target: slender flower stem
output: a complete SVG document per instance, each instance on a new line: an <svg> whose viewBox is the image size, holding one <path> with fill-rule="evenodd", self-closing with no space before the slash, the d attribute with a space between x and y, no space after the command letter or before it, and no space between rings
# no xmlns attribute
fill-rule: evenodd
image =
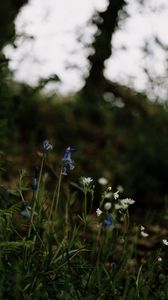
<svg viewBox="0 0 168 300"><path fill-rule="evenodd" d="M62 177L62 167L61 170L58 181L58 185L56 198L55 213L56 214L57 213L58 205L60 194L61 183Z"/></svg>
<svg viewBox="0 0 168 300"><path fill-rule="evenodd" d="M50 221L52 214L52 213L54 209L54 205L55 199L56 197L55 212L56 215L57 211L58 205L60 193L61 182L62 176L62 168L61 166L60 176L59 174L58 183L56 185L53 195L51 206L50 210L49 219Z"/></svg>
<svg viewBox="0 0 168 300"><path fill-rule="evenodd" d="M51 205L49 217L49 221L51 218L51 217L54 207L54 205L56 194L58 187L58 182L56 182L56 184L53 195Z"/></svg>
<svg viewBox="0 0 168 300"><path fill-rule="evenodd" d="M84 208L85 218L86 220L87 210L87 192L85 189L84 194Z"/></svg>
<svg viewBox="0 0 168 300"><path fill-rule="evenodd" d="M69 213L68 215L69 207L69 203L68 200L66 204L65 219L65 227L64 238L66 242L68 238L68 221Z"/></svg>
<svg viewBox="0 0 168 300"><path fill-rule="evenodd" d="M103 206L105 199L105 195L103 193L102 198L102 199L99 206L101 208Z"/></svg>
<svg viewBox="0 0 168 300"><path fill-rule="evenodd" d="M41 163L40 171L39 175L39 179L37 191L37 200L38 200L40 188L42 178L42 174L44 165L44 162L46 157L46 153L43 153L43 155Z"/></svg>
<svg viewBox="0 0 168 300"><path fill-rule="evenodd" d="M142 270L142 266L143 268L144 263L142 263L138 271L137 277L136 280L136 286L138 297L140 297L139 288L139 283L140 277Z"/></svg>
<svg viewBox="0 0 168 300"><path fill-rule="evenodd" d="M31 215L29 228L27 238L31 237L30 236L31 231L32 227L34 214L36 203L36 195L34 191L33 193L32 202L32 206Z"/></svg>
<svg viewBox="0 0 168 300"><path fill-rule="evenodd" d="M43 168L46 155L47 154L43 153L43 157L42 158L40 170L39 179L37 190L37 192L34 192L33 190L32 206L31 215L30 224L28 232L28 236L27 236L29 239L31 232L31 230L33 226L32 227L34 216L35 211L36 209L36 205L38 201L39 203L39 194L40 188L42 177Z"/></svg>

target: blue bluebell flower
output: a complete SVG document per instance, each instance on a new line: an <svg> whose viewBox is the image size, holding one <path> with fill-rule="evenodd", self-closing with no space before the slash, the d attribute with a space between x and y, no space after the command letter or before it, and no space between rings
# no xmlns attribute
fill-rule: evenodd
<svg viewBox="0 0 168 300"><path fill-rule="evenodd" d="M43 141L43 147L44 151L52 150L53 148L52 143L51 145L47 139Z"/></svg>
<svg viewBox="0 0 168 300"><path fill-rule="evenodd" d="M34 175L32 187L33 192L37 192L38 186L38 177L39 169L40 168L36 167L34 169Z"/></svg>
<svg viewBox="0 0 168 300"><path fill-rule="evenodd" d="M102 224L101 232L103 236L106 232L106 230L107 228L112 229L113 223L112 215L110 214L106 214Z"/></svg>
<svg viewBox="0 0 168 300"><path fill-rule="evenodd" d="M31 218L30 203L29 201L24 202L26 203L22 203L20 210L20 215L25 219L30 219Z"/></svg>
<svg viewBox="0 0 168 300"><path fill-rule="evenodd" d="M75 149L70 147L70 146L66 148L64 156L62 159L63 163L62 171L61 174L64 175L68 175L68 172L71 170L73 170L75 166L74 165L74 161L73 161L71 156L73 151L75 151Z"/></svg>
<svg viewBox="0 0 168 300"><path fill-rule="evenodd" d="M33 180L33 187L32 185L33 192L37 192L38 186L38 181L36 177L34 177Z"/></svg>

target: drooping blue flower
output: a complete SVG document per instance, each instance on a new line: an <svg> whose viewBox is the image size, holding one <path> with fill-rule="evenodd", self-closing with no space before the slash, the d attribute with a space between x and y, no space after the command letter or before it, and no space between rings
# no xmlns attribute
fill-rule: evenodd
<svg viewBox="0 0 168 300"><path fill-rule="evenodd" d="M38 186L38 181L36 177L34 177L33 180L33 184L32 188L33 192L37 192Z"/></svg>
<svg viewBox="0 0 168 300"><path fill-rule="evenodd" d="M62 171L61 174L66 176L70 170L73 170L75 166L74 165L74 161L73 161L71 156L73 151L75 151L75 149L70 147L70 146L66 148L64 156L62 159L63 163Z"/></svg>
<svg viewBox="0 0 168 300"><path fill-rule="evenodd" d="M34 175L32 187L33 192L37 192L38 186L38 177L39 169L40 168L36 167L34 169Z"/></svg>
<svg viewBox="0 0 168 300"><path fill-rule="evenodd" d="M113 223L112 215L109 213L108 215L107 213L102 223L102 225L101 232L103 236L106 232L106 230L107 228L112 229Z"/></svg>
<svg viewBox="0 0 168 300"><path fill-rule="evenodd" d="M20 215L25 219L30 219L31 218L30 203L29 201L24 202L26 203L22 203L20 210Z"/></svg>
<svg viewBox="0 0 168 300"><path fill-rule="evenodd" d="M52 150L53 148L52 143L51 145L47 139L43 141L43 147L44 151Z"/></svg>

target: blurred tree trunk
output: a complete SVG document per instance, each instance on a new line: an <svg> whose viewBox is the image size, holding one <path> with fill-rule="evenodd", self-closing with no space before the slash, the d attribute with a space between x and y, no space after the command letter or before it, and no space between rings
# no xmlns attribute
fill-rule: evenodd
<svg viewBox="0 0 168 300"><path fill-rule="evenodd" d="M106 11L98 14L97 31L92 47L93 47L94 53L88 57L91 67L90 72L83 89L84 97L93 104L98 104L99 100L101 100L104 87L105 79L103 74L104 68L104 62L111 56L112 50L111 42L112 36L116 29L118 25L119 19L119 14L125 5L126 4L124 0L109 0L109 3L107 7Z"/></svg>
<svg viewBox="0 0 168 300"><path fill-rule="evenodd" d="M4 46L9 43L13 43L15 39L15 25L14 21L21 7L29 1L27 0L0 0L0 146L1 150L5 149L5 152L8 148L8 143L12 141L12 139L15 135L14 125L14 121L16 108L16 104L14 100L12 89L13 84L11 78L11 73L8 67L8 61L2 51Z"/></svg>

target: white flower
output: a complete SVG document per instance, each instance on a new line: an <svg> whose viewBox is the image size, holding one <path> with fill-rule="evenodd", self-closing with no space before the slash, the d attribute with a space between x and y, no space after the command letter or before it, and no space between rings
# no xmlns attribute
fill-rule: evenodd
<svg viewBox="0 0 168 300"><path fill-rule="evenodd" d="M108 181L105 177L101 177L98 179L98 183L101 185L105 185L109 182Z"/></svg>
<svg viewBox="0 0 168 300"><path fill-rule="evenodd" d="M119 190L115 192L114 194L114 198L116 201L119 197Z"/></svg>
<svg viewBox="0 0 168 300"><path fill-rule="evenodd" d="M158 257L158 261L161 262L162 261L162 257Z"/></svg>
<svg viewBox="0 0 168 300"><path fill-rule="evenodd" d="M112 187L110 185L107 189L107 191L111 191L112 189Z"/></svg>
<svg viewBox="0 0 168 300"><path fill-rule="evenodd" d="M107 211L111 209L111 205L112 206L110 202L106 202L104 206L104 209Z"/></svg>
<svg viewBox="0 0 168 300"><path fill-rule="evenodd" d="M144 237L148 237L149 235L149 234L143 231L141 231L141 236Z"/></svg>
<svg viewBox="0 0 168 300"><path fill-rule="evenodd" d="M140 230L143 231L145 230L144 226L141 225Z"/></svg>
<svg viewBox="0 0 168 300"><path fill-rule="evenodd" d="M126 210L127 209L129 205L133 204L135 201L134 200L129 198L126 198L118 201L120 202L117 204L115 204L115 209L118 210L122 209Z"/></svg>
<svg viewBox="0 0 168 300"><path fill-rule="evenodd" d="M135 203L136 202L132 199L130 198L126 198L119 201L121 202L121 203L125 205L131 205Z"/></svg>
<svg viewBox="0 0 168 300"><path fill-rule="evenodd" d="M117 186L117 192L118 190L121 194L124 190L124 188L120 185Z"/></svg>
<svg viewBox="0 0 168 300"><path fill-rule="evenodd" d="M82 184L87 186L91 184L90 183L94 180L90 177L81 177L81 180Z"/></svg>
<svg viewBox="0 0 168 300"><path fill-rule="evenodd" d="M97 207L96 213L98 217L102 214L102 211L98 208Z"/></svg>
<svg viewBox="0 0 168 300"><path fill-rule="evenodd" d="M164 239L162 241L164 245L168 246L168 240Z"/></svg>

